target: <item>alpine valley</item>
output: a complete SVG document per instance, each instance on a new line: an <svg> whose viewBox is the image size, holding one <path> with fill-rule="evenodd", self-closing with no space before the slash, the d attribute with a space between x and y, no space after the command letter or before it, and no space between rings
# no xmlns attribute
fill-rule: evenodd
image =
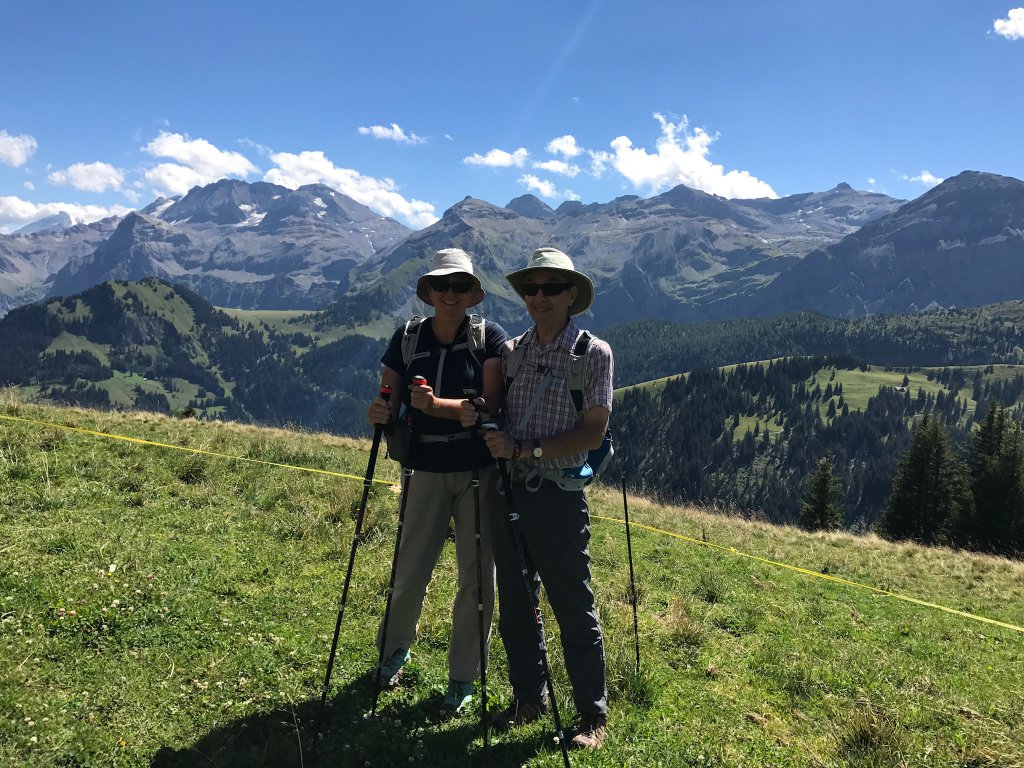
<svg viewBox="0 0 1024 768"><path fill-rule="evenodd" d="M59 215L0 239L0 384L16 388L19 396L106 407L129 407L365 434L365 403L375 390L384 342L402 318L426 312L412 291L433 250L456 245L474 255L487 295L480 311L515 333L525 327L526 314L502 275L522 266L532 248L554 244L594 279L598 298L580 324L600 331L615 349L617 398L613 426L620 447L612 473L655 495L720 503L782 522L797 518L802 483L825 452L832 456L846 495L846 525L869 527L878 516L915 421L927 412L941 419L960 445L993 401L1015 409L1024 394L1024 229L1024 182L1007 177L967 170L908 203L841 184L830 190L777 199L729 200L680 186L651 198L624 196L604 204L568 202L554 210L530 194L499 206L469 197L455 204L434 224L416 233L325 186L287 187L225 179L173 200L161 199L123 218L78 225Z"/></svg>

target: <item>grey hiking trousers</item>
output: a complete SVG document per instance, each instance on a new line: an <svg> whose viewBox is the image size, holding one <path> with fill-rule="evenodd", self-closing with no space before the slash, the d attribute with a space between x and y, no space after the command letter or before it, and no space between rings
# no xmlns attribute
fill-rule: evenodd
<svg viewBox="0 0 1024 768"><path fill-rule="evenodd" d="M410 484L384 655L385 659L399 648L409 649L416 639L419 620L428 586L448 533L450 519L454 519L458 583L452 610L452 627L448 661L450 678L468 682L479 677L480 652L477 601L474 502L470 471L439 473L416 470L409 480ZM484 627L488 648L495 591L494 568L491 550L491 521L489 510L499 505L501 500L496 491L497 471L493 464L480 469L481 526ZM381 643L379 627L377 645Z"/></svg>
<svg viewBox="0 0 1024 768"><path fill-rule="evenodd" d="M513 501L520 520L516 523L525 550L528 581L538 594L542 583L560 630L562 648L577 710L581 714L606 714L607 700L603 639L590 582L589 529L589 510L583 491L564 491L546 479L534 493L519 482L512 482ZM524 586L521 563L507 520L508 516L506 503L502 500L492 510L493 544L500 604L499 631L507 654L510 680L515 697L524 702L538 702L544 695L545 683L531 600Z"/></svg>

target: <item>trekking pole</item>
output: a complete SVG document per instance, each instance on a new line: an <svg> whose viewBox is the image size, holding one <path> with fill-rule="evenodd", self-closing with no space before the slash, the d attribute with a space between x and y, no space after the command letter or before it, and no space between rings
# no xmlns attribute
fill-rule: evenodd
<svg viewBox="0 0 1024 768"><path fill-rule="evenodd" d="M319 735L319 729L322 724L337 647L353 571L355 558L376 462L379 450L384 424L375 425L368 463L364 479L364 487L355 525L348 563L331 647L328 660L314 735L314 746ZM392 389L387 384L380 387L380 397L386 402L390 400Z"/></svg>
<svg viewBox="0 0 1024 768"><path fill-rule="evenodd" d="M634 628L636 651L636 671L639 676L641 663L640 658L640 646L638 625L637 604L637 595L635 582L628 509L626 490L626 476L625 471L622 476L622 487L626 534L627 548L629 564L631 601L633 610Z"/></svg>
<svg viewBox="0 0 1024 768"><path fill-rule="evenodd" d="M381 679L384 651L387 641L387 632L396 576L406 508L411 480L414 470L403 467L404 482L399 510L396 538L385 611L381 627L381 635L378 662L375 678L374 693L371 716L375 716L379 700L381 685ZM419 386L426 386L427 380L422 376L413 376L412 383ZM411 439L415 441L415 435L411 435Z"/></svg>
<svg viewBox="0 0 1024 768"><path fill-rule="evenodd" d="M472 483L474 498L474 510L477 596L481 691L481 705L480 712L484 751L489 749L487 713L487 692L486 681L487 653L485 629L482 567L481 516L479 484L479 468L472 469ZM469 401L479 413L483 413L473 401L478 396L475 389L468 388L463 390ZM478 433L482 435L484 431L497 429L497 423L490 421L480 425Z"/></svg>
<svg viewBox="0 0 1024 768"><path fill-rule="evenodd" d="M511 479L507 462L504 458L497 461L502 481L508 513L507 523L519 556L524 585L532 605L534 622L538 637L538 644L542 660L542 665L551 703L557 738L563 758L565 768L571 768L566 741L558 708L547 652L546 643L540 607L539 593L531 588L526 559L526 550L518 529L519 515L515 512L511 489Z"/></svg>

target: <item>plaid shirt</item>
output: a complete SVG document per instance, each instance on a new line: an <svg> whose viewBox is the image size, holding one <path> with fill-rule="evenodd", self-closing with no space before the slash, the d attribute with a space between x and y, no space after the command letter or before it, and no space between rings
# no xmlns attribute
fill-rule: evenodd
<svg viewBox="0 0 1024 768"><path fill-rule="evenodd" d="M531 439L554 436L574 428L582 421L573 404L568 387L568 380L571 355L580 331L571 318L565 329L549 347L541 348L533 327L523 335L524 355L522 363L506 395L505 410L505 431L515 439L525 441L521 460L539 468L551 469L583 466L588 453L549 459L533 460ZM583 395L583 413L593 406L601 406L612 412L613 359L610 345L594 336L586 355ZM520 422L542 381L546 369L551 369L552 377L526 424L521 429ZM503 366L517 338L505 343L502 351Z"/></svg>

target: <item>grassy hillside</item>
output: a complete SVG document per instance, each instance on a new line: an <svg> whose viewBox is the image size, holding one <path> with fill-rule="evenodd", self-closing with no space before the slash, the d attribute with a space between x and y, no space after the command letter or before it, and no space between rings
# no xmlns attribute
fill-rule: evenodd
<svg viewBox="0 0 1024 768"><path fill-rule="evenodd" d="M136 444L0 419L0 763L23 766L309 766L312 729L362 482ZM610 487L592 493L594 585L606 634L612 730L606 751L572 757L577 766L1018 766L1024 764L1024 634L738 555L744 552L1024 626L1024 564L842 535L817 535L630 499L633 521L692 538L690 542L637 527L634 532L644 672L636 677L621 498ZM360 548L332 685L332 719L322 741L331 765L474 766L481 746L475 713L444 721L436 713L444 687L448 615L454 586L454 557L449 544L435 573L409 675L402 689L382 695L383 716L366 720L371 697L363 678L374 662L371 635L383 611L397 504L395 492L379 484L371 497L366 539ZM362 476L368 444L314 434L21 404L3 395L0 415L65 424L215 452ZM547 721L494 741L488 766L560 766ZM572 714L555 624L547 622L562 712ZM495 642L488 681L500 704L507 698L505 659ZM381 459L379 477L395 480L395 464Z"/></svg>

